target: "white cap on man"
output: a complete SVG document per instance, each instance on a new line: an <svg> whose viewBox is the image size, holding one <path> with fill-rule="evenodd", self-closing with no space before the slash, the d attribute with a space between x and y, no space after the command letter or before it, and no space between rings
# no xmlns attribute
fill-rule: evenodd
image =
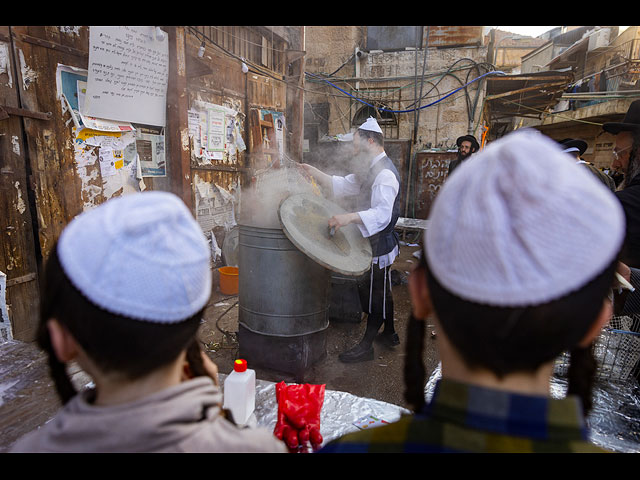
<svg viewBox="0 0 640 480"><path fill-rule="evenodd" d="M371 117L369 117L359 128L360 130L364 130L373 131L381 134L383 133L375 118Z"/></svg>

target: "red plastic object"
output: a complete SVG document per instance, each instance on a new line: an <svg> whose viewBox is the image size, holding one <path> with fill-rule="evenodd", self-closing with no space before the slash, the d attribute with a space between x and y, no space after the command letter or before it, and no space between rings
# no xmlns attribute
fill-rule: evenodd
<svg viewBox="0 0 640 480"><path fill-rule="evenodd" d="M278 438L284 441L290 451L302 452L308 450L309 445L315 450L321 447L323 438L320 432L320 415L324 399L325 385L296 384L288 385L284 381L276 384L276 397L278 404L278 416L274 434Z"/></svg>
<svg viewBox="0 0 640 480"><path fill-rule="evenodd" d="M234 361L234 371L239 372L243 372L247 370L247 364L246 360L242 359L238 359Z"/></svg>

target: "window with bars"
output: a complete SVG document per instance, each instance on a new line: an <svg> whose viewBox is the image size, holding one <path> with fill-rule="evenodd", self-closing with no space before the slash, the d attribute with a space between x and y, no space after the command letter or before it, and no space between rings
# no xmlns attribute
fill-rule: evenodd
<svg viewBox="0 0 640 480"><path fill-rule="evenodd" d="M192 28L203 34L208 39L225 50L252 63L263 66L277 73L285 75L285 58L286 42L280 37L270 32L265 28L246 26L193 26Z"/></svg>
<svg viewBox="0 0 640 480"><path fill-rule="evenodd" d="M375 117L382 130L385 138L395 139L399 138L399 126L398 115L394 112L400 109L401 97L401 90L397 88L374 88L370 89L361 89L357 91L352 91L352 95L362 101L352 100L352 108L355 112L352 117L352 126L357 127L366 121L368 117Z"/></svg>

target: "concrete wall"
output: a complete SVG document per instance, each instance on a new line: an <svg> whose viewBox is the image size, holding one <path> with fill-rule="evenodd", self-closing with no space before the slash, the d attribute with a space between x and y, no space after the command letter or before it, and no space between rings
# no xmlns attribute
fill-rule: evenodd
<svg viewBox="0 0 640 480"><path fill-rule="evenodd" d="M472 68L473 62L482 63L487 60L487 45L477 45L446 48L428 48L425 64L425 49L390 52L370 52L359 60L359 65L352 59L334 75L331 81L356 97L363 98L369 89L389 89L390 98L401 99L400 104L389 104L389 110L410 110L416 94L420 94L420 85L416 83L416 76L421 77L424 63L426 76L422 91L427 97L422 100L421 106L431 103L487 71ZM484 82L476 82L433 106L422 108L418 112L396 113L398 125L394 134L397 139L412 139L414 135L414 123L419 122L415 139L417 146L454 147L457 137L474 131L480 114L484 92ZM306 27L306 60L305 71L332 73L355 53L356 46L366 51L366 27L352 26ZM328 104L328 136L343 134L356 127L350 122L358 110L365 105L347 96L329 85L311 81L307 76L305 96L305 108L309 108L311 104ZM470 38L482 38L475 32ZM457 62L455 70L446 71ZM354 78L359 71L358 81Z"/></svg>
<svg viewBox="0 0 640 480"><path fill-rule="evenodd" d="M559 53L557 47L551 42L549 42L537 50L527 55L522 58L521 71L523 73L532 73L547 70L546 65Z"/></svg>
<svg viewBox="0 0 640 480"><path fill-rule="evenodd" d="M477 123L484 94L484 83L480 81L472 84L442 101L431 106L426 107L478 76L485 71L472 68L473 62L482 63L486 58L486 47L462 47L445 49L431 48L426 50L426 77L422 89L423 99L419 105L418 120L417 144L441 148L454 147L456 137L472 132ZM425 61L425 50L417 52L413 51L383 53L372 53L366 57L361 66L362 76L366 78L398 78L398 80L375 84L380 88L386 86L390 88L408 85L403 92L404 104L408 106L412 103L416 92L412 85L416 71L419 77L422 73L422 67ZM399 125L399 138L412 138L415 118L414 112L397 114ZM476 111L470 116L466 97L468 93L471 105L476 105ZM458 61L461 61L451 70L447 70ZM420 84L416 93L420 96Z"/></svg>

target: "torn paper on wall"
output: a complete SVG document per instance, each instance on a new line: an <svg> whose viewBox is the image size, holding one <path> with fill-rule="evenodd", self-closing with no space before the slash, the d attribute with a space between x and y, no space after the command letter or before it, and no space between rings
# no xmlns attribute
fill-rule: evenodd
<svg viewBox="0 0 640 480"><path fill-rule="evenodd" d="M26 63L23 51L20 48L19 53L19 57L22 79L23 85L23 89L27 90L32 83L38 78L38 73L29 66Z"/></svg>
<svg viewBox="0 0 640 480"><path fill-rule="evenodd" d="M262 118L269 114L271 115L273 119L275 139L276 141L276 146L278 153L278 158L282 163L284 160L284 154L285 150L284 145L284 131L286 127L285 122L285 117L283 113L275 111L265 110L261 110L261 114Z"/></svg>
<svg viewBox="0 0 640 480"><path fill-rule="evenodd" d="M212 165L213 161L231 164L237 164L237 153L246 150L246 146L240 134L240 124L238 111L223 105L216 105L196 99L188 113L189 125L189 135L191 140L192 158L200 165Z"/></svg>
<svg viewBox="0 0 640 480"><path fill-rule="evenodd" d="M234 202L234 197L230 192L219 186L203 180L197 175L194 175L196 219L204 232L210 231L217 227L222 227L227 231L236 225Z"/></svg>
<svg viewBox="0 0 640 480"><path fill-rule="evenodd" d="M136 132L117 133L113 132L103 132L85 128L78 130L74 129L75 139L74 143L76 166L76 170L82 181L82 197L85 210L94 207L101 194L104 200L121 194L144 190L144 186L138 173L138 166L136 144Z"/></svg>
<svg viewBox="0 0 640 480"><path fill-rule="evenodd" d="M113 166L115 174L103 179L103 195L105 200L128 193L136 192L141 190L139 180L137 177L137 152L136 133L132 132L125 132L119 138L119 142L111 144L107 149L111 149L113 153L108 155L113 155ZM100 150L106 147L102 146Z"/></svg>
<svg viewBox="0 0 640 480"><path fill-rule="evenodd" d="M56 72L56 88L57 98L60 100L63 113L69 113L71 119L74 123L75 128L81 128L84 126L79 114L78 91L78 82L86 82L87 74L86 70L75 67L58 64Z"/></svg>
<svg viewBox="0 0 640 480"><path fill-rule="evenodd" d="M102 193L101 182L99 178L99 171L96 165L98 157L97 155L98 147L88 145L82 141L76 140L74 143L74 155L76 166L76 172L81 181L81 197L83 204L83 211L88 210L98 205Z"/></svg>
<svg viewBox="0 0 640 480"><path fill-rule="evenodd" d="M12 136L11 140L12 146L12 150L14 154L19 155L20 155L20 145L19 140L17 136Z"/></svg>
<svg viewBox="0 0 640 480"><path fill-rule="evenodd" d="M137 132L136 146L141 169L141 177L166 177L165 138L163 134L152 134Z"/></svg>
<svg viewBox="0 0 640 480"><path fill-rule="evenodd" d="M123 121L117 121L98 118L83 114L82 112L85 101L87 86L86 81L77 80L77 91L79 112L78 113L83 123L87 128L107 132L118 132L133 131L135 130L131 123Z"/></svg>
<svg viewBox="0 0 640 480"><path fill-rule="evenodd" d="M6 283L7 277L4 272L0 271L0 343L5 342L12 340L11 324L10 322L6 300Z"/></svg>
<svg viewBox="0 0 640 480"><path fill-rule="evenodd" d="M209 240L211 248L212 261L214 264L218 262L222 255L222 251L219 247L217 241L217 240L213 232L214 231L211 231Z"/></svg>
<svg viewBox="0 0 640 480"><path fill-rule="evenodd" d="M69 113L75 127L78 128L86 127L94 130L109 132L135 131L130 122L118 122L110 120L102 119L82 114L81 111L84 105L87 81L87 70L69 66L58 64L56 74L57 92L57 96L60 100L63 113Z"/></svg>
<svg viewBox="0 0 640 480"><path fill-rule="evenodd" d="M84 167L95 164L97 157L97 150L94 146L86 144L79 142L74 142L74 156L77 167Z"/></svg>
<svg viewBox="0 0 640 480"><path fill-rule="evenodd" d="M99 158L101 174L102 178L104 179L117 173L116 160L116 156L113 149L104 147L99 149Z"/></svg>
<svg viewBox="0 0 640 480"><path fill-rule="evenodd" d="M5 84L7 86L12 89L12 83L11 66L9 54L9 44L7 43L0 42L0 76L6 75L7 80Z"/></svg>
<svg viewBox="0 0 640 480"><path fill-rule="evenodd" d="M224 152L226 144L226 124L225 113L222 109L216 108L209 108L207 112L207 117L208 121L207 126L207 144L206 149L210 152Z"/></svg>
<svg viewBox="0 0 640 480"><path fill-rule="evenodd" d="M14 185L16 189L16 203L14 204L15 208L20 214L24 213L26 209L26 205L24 200L22 197L22 193L20 188L20 184L17 180Z"/></svg>
<svg viewBox="0 0 640 480"><path fill-rule="evenodd" d="M235 145L238 151L242 152L246 150L246 145L242 137L240 128L240 124L238 119L236 119L234 127L234 140L233 145Z"/></svg>
<svg viewBox="0 0 640 480"><path fill-rule="evenodd" d="M136 172L135 177L138 182L138 185L140 189L140 191L142 191L146 190L146 185L144 182L139 156L136 150L136 160L135 158L136 166Z"/></svg>

